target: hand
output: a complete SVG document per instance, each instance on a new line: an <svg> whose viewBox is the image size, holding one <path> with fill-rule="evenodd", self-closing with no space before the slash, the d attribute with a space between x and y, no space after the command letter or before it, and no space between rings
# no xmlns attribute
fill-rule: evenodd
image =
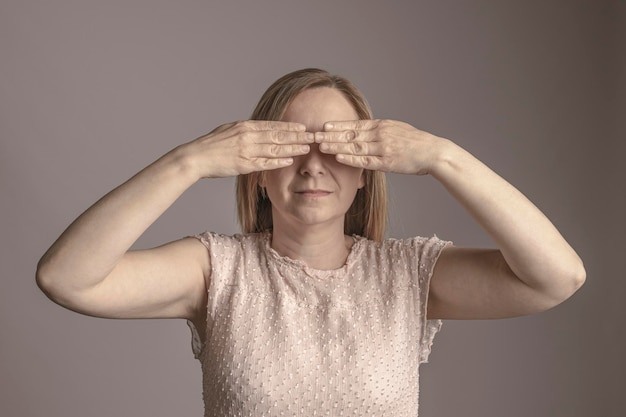
<svg viewBox="0 0 626 417"><path fill-rule="evenodd" d="M407 123L390 120L357 120L355 121L329 122L324 125L324 132L315 132L315 141L320 144L320 151L327 154L334 154L339 162L350 166L380 171L422 175L428 174L434 165L444 140L428 133L417 129Z"/></svg>
<svg viewBox="0 0 626 417"><path fill-rule="evenodd" d="M225 177L284 167L293 163L293 157L309 153L309 144L314 142L314 133L306 133L304 124L275 121L255 121L249 120L231 123L220 126L208 134L184 145L186 154L191 160L191 164L197 172L198 178L206 178Z"/></svg>

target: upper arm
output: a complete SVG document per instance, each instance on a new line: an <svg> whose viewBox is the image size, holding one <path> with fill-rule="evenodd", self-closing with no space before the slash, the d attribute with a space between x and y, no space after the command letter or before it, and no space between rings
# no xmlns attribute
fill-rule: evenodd
<svg viewBox="0 0 626 417"><path fill-rule="evenodd" d="M60 304L79 313L104 318L182 318L193 319L203 312L203 308L206 304L206 282L209 272L209 257L206 247L195 238L186 238L151 249L128 251L104 280L94 286L62 299L54 299Z"/></svg>
<svg viewBox="0 0 626 417"><path fill-rule="evenodd" d="M509 267L499 250L449 247L443 250L435 266L430 285L428 305L428 319L483 319L512 317L530 314L546 310L557 304L541 291L532 288L519 279Z"/></svg>

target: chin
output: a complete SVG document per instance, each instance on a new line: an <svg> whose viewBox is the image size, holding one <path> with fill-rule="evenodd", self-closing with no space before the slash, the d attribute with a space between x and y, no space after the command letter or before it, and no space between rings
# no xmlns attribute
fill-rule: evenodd
<svg viewBox="0 0 626 417"><path fill-rule="evenodd" d="M329 226L335 223L341 224L343 230L343 219L344 215L339 216L325 215L322 213L308 213L304 214L302 213L299 215L295 216L297 222L303 226L320 226L327 225Z"/></svg>

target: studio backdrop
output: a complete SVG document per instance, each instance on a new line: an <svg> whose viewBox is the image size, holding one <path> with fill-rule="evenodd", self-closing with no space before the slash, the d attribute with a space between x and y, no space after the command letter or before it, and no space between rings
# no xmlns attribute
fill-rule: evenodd
<svg viewBox="0 0 626 417"><path fill-rule="evenodd" d="M198 137L224 123L248 118L261 93L279 76L299 68L320 67L349 78L365 93L377 118L399 119L460 144L524 192L548 215L584 260L588 276L584 288L563 304L540 315L496 321L445 321L428 363L421 368L421 416L510 417L605 417L626 415L623 398L625 293L624 236L624 99L625 3L620 1L230 1L73 1L3 0L0 4L0 353L0 415L10 417L202 416L200 364L192 356L189 330L183 320L105 320L78 315L51 303L35 285L36 262L70 222L97 199L173 147ZM490 247L494 244L433 178L390 175L390 237L438 236L464 246ZM207 230L231 234L237 232L233 178L202 181L191 188L142 237L135 247L150 247Z"/></svg>

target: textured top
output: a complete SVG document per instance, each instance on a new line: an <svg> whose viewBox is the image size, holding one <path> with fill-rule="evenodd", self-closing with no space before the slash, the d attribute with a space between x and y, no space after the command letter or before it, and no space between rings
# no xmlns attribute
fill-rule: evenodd
<svg viewBox="0 0 626 417"><path fill-rule="evenodd" d="M440 320L425 320L429 283L433 268L442 248L448 243L437 238L390 239L378 243L356 236L345 266L335 270L316 270L301 262L280 255L270 247L270 233L228 236L205 232L197 237L208 247L212 268L208 292L207 319L205 341L191 322L193 352L202 365L205 417L251 416L394 416L418 416L418 365L427 361L434 335L441 327Z"/></svg>

